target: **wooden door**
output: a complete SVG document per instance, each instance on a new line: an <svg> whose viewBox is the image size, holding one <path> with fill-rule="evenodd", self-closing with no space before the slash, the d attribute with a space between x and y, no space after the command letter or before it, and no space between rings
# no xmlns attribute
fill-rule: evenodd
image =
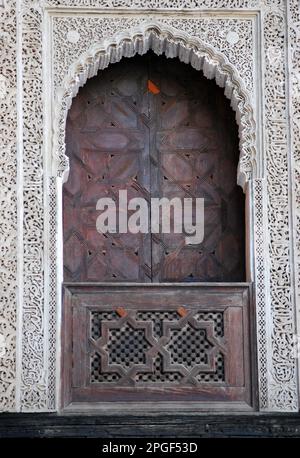
<svg viewBox="0 0 300 458"><path fill-rule="evenodd" d="M144 89L147 85L147 74L143 62L138 60L120 65L112 66L99 77L91 79L74 100L68 116L66 132L66 150L70 160L70 176L64 187L63 197L64 213L64 281L137 281L146 282L151 281L151 244L150 235L122 234L99 234L96 229L96 203L100 197L110 197L117 200L119 190L127 190L129 199L135 197L150 198L150 175L148 95Z"/></svg>
<svg viewBox="0 0 300 458"><path fill-rule="evenodd" d="M64 221L64 319L63 342L64 406L76 402L133 401L227 402L234 401L236 405L251 405L249 312L250 290L245 281L244 216L244 195L235 183L238 158L238 135L233 113L221 89L197 71L175 59L168 59L148 53L113 65L87 83L74 100L67 119L66 142L70 165L70 176L63 189ZM185 245L185 234L133 234L127 233L99 234L96 229L96 202L101 197L111 197L117 202L118 191L128 190L128 197L143 197L149 202L152 197L205 198L205 231L203 243L196 245Z"/></svg>
<svg viewBox="0 0 300 458"><path fill-rule="evenodd" d="M175 61L156 57L152 55L128 60L112 66L102 74L88 82L76 98L70 110L67 125L67 153L70 159L70 177L64 188L64 272L66 281L136 281L140 282L183 281L243 281L245 276L244 223L244 199L242 191L236 184L238 153L238 135L234 115L221 89L188 66ZM169 197L192 198L201 197L205 198L205 237L201 245L185 245L185 234L150 235L142 234L98 234L96 228L96 202L101 197L111 197L116 200L120 189L128 190L128 197ZM152 80L158 93L153 94L147 87Z"/></svg>

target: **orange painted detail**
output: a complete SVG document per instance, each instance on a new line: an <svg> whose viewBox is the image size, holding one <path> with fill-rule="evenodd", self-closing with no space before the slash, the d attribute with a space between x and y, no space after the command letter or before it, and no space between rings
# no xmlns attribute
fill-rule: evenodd
<svg viewBox="0 0 300 458"><path fill-rule="evenodd" d="M188 312L185 307L182 306L177 309L177 313L182 317L185 317L186 316Z"/></svg>
<svg viewBox="0 0 300 458"><path fill-rule="evenodd" d="M118 307L116 310L117 314L121 317L123 317L127 315L127 314L126 310L122 307Z"/></svg>
<svg viewBox="0 0 300 458"><path fill-rule="evenodd" d="M157 85L156 85L150 80L148 80L148 91L154 94L155 95L159 94L160 92L160 90Z"/></svg>

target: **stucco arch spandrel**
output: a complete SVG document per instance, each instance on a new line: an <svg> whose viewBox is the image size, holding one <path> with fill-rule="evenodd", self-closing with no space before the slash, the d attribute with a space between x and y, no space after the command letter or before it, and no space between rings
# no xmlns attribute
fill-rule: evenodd
<svg viewBox="0 0 300 458"><path fill-rule="evenodd" d="M80 87L84 85L88 79L96 75L99 70L103 70L110 64L118 62L124 57L132 57L136 54L143 54L152 49L157 55L164 54L170 58L178 57L180 61L190 65L197 70L201 70L207 79L215 79L217 85L223 88L226 97L230 99L232 108L236 113L236 119L239 127L240 149L240 156L237 174L237 182L244 189L247 182L251 179L256 177L256 127L250 95L237 71L224 55L218 52L214 48L198 39L175 29L158 23L149 23L133 29L102 40L94 44L72 64L61 86L57 91L55 101L52 168L52 176L62 176L66 181L68 173L68 159L65 153L65 129L67 114L72 102L72 98L76 96Z"/></svg>

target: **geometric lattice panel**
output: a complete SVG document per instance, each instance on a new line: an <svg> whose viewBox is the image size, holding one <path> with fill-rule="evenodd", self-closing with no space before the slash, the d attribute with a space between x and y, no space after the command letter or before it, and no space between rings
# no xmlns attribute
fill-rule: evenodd
<svg viewBox="0 0 300 458"><path fill-rule="evenodd" d="M90 311L92 351L96 351L90 355L91 373L91 383L119 383L123 381L129 385L147 383L190 383L225 382L225 374L222 338L224 325L223 312L188 312L185 308L181 308L177 311L161 312L153 311L143 312L137 311L128 313L125 308L120 308L117 313Z"/></svg>
<svg viewBox="0 0 300 458"><path fill-rule="evenodd" d="M214 285L179 284L118 285L71 283L65 285L64 296L64 321L66 328L64 335L64 403L68 405L73 402L172 402L227 402L245 403L244 407L250 406L252 401L252 383L250 373L250 331L248 318L249 312L249 288L248 284Z"/></svg>

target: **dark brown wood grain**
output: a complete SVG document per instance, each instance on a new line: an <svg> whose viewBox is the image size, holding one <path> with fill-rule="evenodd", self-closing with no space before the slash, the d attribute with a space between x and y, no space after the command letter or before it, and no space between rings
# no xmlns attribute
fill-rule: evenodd
<svg viewBox="0 0 300 458"><path fill-rule="evenodd" d="M70 383L73 373L73 380L71 388L71 403L87 403L108 402L121 403L174 402L174 406L184 402L185 407L203 403L222 403L223 408L234 408L235 403L240 410L243 404L246 411L253 406L253 385L250 374L250 337L247 331L249 324L249 285L204 286L199 284L180 286L149 284L148 288L138 285L86 285L80 284L66 284L65 288L70 299L64 306L70 309L64 313L73 315L73 333L67 337L65 344L67 349L73 348L72 358L67 351L63 351L65 372L69 374L65 383ZM122 362L109 360L112 352L108 350L111 333L120 330L120 335L116 344L118 352L122 352L122 341L125 328L129 325L132 330L128 342L135 339L135 330L145 330L145 340L150 346L144 351L146 360L140 359L126 366ZM177 380L150 380L142 384L135 376L141 372L151 373L152 364L158 354L163 355L164 367L163 374L178 372L187 376ZM97 370L101 375L119 373L119 380L93 380L93 370L91 361L96 353L107 358ZM200 340L199 348L194 347L192 355L189 349L195 345L194 337L191 341L189 335L199 335L204 329L209 347L207 351L208 360L201 363L196 354L204 344ZM187 325L189 330L186 336L185 354L169 348L174 331L180 333ZM224 379L197 379L197 374L217 374L216 357L220 352L224 358ZM113 319L103 315L100 334L96 337L92 335L90 320L93 313L114 313ZM153 329L156 313L175 313L162 319L162 335L155 335ZM213 317L217 313L224 316L224 331L216 330ZM183 305L187 313L182 316L177 310ZM171 356L175 351L179 357L179 364ZM149 317L143 318L145 312L149 312ZM182 337L176 344L182 346ZM118 314L120 306L124 313ZM189 364L190 356L194 362ZM64 405L70 405L70 399ZM65 387L63 392L69 391Z"/></svg>
<svg viewBox="0 0 300 458"><path fill-rule="evenodd" d="M221 89L197 71L175 59L168 59L149 53L113 65L87 82L75 98L68 115L66 130L66 149L70 162L70 175L63 188L64 285L62 345L62 407L85 409L107 402L139 409L139 404L171 403L173 409L192 409L209 405L215 409L251 410L255 408L254 351L251 288L245 281L245 246L244 195L236 183L236 176L239 152L237 127L232 110ZM108 197L114 200L118 209L119 190L127 190L129 199L133 197L156 198L204 198L204 239L200 244L187 245L186 234L120 233L118 225L116 233L100 234L96 228L96 220L100 212L95 208L99 198ZM149 230L153 215L149 209ZM174 222L174 215L171 211L171 229Z"/></svg>
<svg viewBox="0 0 300 458"><path fill-rule="evenodd" d="M239 152L237 127L232 110L221 89L198 72L174 59L168 59L150 54L127 60L109 67L98 76L88 81L75 99L68 115L66 135L67 154L70 160L70 175L63 192L64 216L64 281L138 281L142 282L159 281L241 281L245 280L244 211L244 195L236 183L236 177ZM149 201L150 197L205 198L205 235L202 243L189 246L185 242L185 234L119 234L99 234L96 229L96 219L100 212L96 210L96 202L101 197L110 197L117 201L119 189L128 190L128 197L143 197ZM149 92L147 83L149 79L159 88L159 94Z"/></svg>
<svg viewBox="0 0 300 458"><path fill-rule="evenodd" d="M155 439L160 438L214 438L213 447L216 451L217 438L276 438L280 437L293 438L300 438L300 414L295 412L291 414L281 413L271 413L230 414L214 415L210 413L203 414L169 413L161 410L160 414L147 412L136 415L129 413L125 414L115 413L100 413L92 415L74 414L65 415L53 413L0 413L0 438L86 438L98 439L103 438L151 438ZM10 454L13 450L13 443L19 444L19 440L7 444ZM223 448L219 451L224 453L224 440L218 444ZM269 441L264 441L267 448L265 453L269 453ZM88 449L88 444L84 442L85 454ZM99 439L95 446L99 450ZM228 444L232 453L232 442ZM249 450L250 441L247 445L247 450ZM46 449L49 450L49 442ZM77 448L78 443L74 442ZM44 443L40 446L45 447ZM260 443L260 452L262 444Z"/></svg>
<svg viewBox="0 0 300 458"><path fill-rule="evenodd" d="M96 211L96 204L99 198L108 197L117 202L119 190L128 190L128 199L135 197L143 197L149 200L150 192L150 174L148 100L149 96L146 91L147 79L147 72L142 61L128 61L122 68L118 65L112 66L99 77L92 78L79 93L73 103L68 116L66 131L66 152L70 159L70 174L63 191L64 219L64 280L81 281L151 281L151 243L149 234L111 233L99 234L96 229L96 220L101 211Z"/></svg>

